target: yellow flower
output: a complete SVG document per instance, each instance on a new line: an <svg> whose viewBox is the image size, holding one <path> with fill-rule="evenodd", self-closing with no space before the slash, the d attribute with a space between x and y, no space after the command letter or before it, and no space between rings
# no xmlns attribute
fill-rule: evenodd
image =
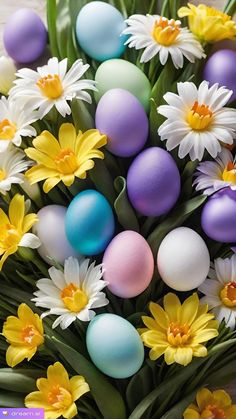
<svg viewBox="0 0 236 419"><path fill-rule="evenodd" d="M228 393L223 390L217 390L212 392L205 388L204 388L197 392L196 400L197 404L191 404L185 411L183 415L183 419L236 419L236 405L233 405L231 398Z"/></svg>
<svg viewBox="0 0 236 419"><path fill-rule="evenodd" d="M158 304L150 302L150 311L154 318L143 316L142 319L147 328L140 329L140 334L145 346L151 348L149 355L151 360L155 360L164 354L165 361L168 365L175 362L185 366L191 362L193 356L200 357L205 357L207 354L207 349L202 343L206 342L218 335L218 322L214 320L214 315L207 313L208 305L199 305L199 299L196 292L181 304L178 297L172 293L168 293L164 298L164 309Z"/></svg>
<svg viewBox="0 0 236 419"><path fill-rule="evenodd" d="M30 360L35 354L39 346L43 344L44 340L43 333L44 333L42 321L38 315L34 313L26 304L22 303L18 309L18 317L13 316L9 316L3 326L2 334L7 340L10 345L7 350L6 355L6 361L8 365L12 368L21 362L25 359Z"/></svg>
<svg viewBox="0 0 236 419"><path fill-rule="evenodd" d="M73 376L70 380L66 370L60 362L56 362L55 364L48 367L47 374L47 378L41 378L37 380L37 385L38 391L30 393L25 399L25 406L28 408L43 408L45 411L45 419L55 419L61 416L70 419L77 415L78 411L75 402L77 400L84 394L89 391L89 387L83 376Z"/></svg>
<svg viewBox="0 0 236 419"><path fill-rule="evenodd" d="M47 193L61 181L67 186L71 186L76 178L86 179L86 172L94 167L94 158L104 159L104 154L98 149L107 144L106 136L100 134L98 130L94 129L89 130L83 133L80 130L77 136L74 124L66 123L61 125L59 132L59 142L49 131L43 131L39 136L34 139L33 144L35 148L29 148L25 150L27 156L36 161L37 165L31 168L26 172L26 176L32 185L33 184L46 179L44 183L43 190Z"/></svg>
<svg viewBox="0 0 236 419"><path fill-rule="evenodd" d="M24 196L16 194L11 201L9 207L9 214L8 217L1 208L0 210L0 271L4 263L10 254L14 254L18 249L18 247L25 247L36 248L40 246L40 241L35 235L31 233L27 233L31 228L38 220L37 216L33 213L25 215L25 205Z"/></svg>
<svg viewBox="0 0 236 419"><path fill-rule="evenodd" d="M219 41L225 39L230 39L236 37L236 24L231 18L231 17L216 9L207 6L203 4L196 6L192 4L188 3L188 7L181 7L178 12L178 16L183 17L188 16L188 20L190 29L202 42L210 43Z"/></svg>

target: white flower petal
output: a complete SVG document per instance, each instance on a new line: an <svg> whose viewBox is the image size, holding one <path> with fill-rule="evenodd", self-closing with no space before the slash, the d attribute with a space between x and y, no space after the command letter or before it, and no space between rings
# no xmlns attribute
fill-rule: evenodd
<svg viewBox="0 0 236 419"><path fill-rule="evenodd" d="M25 233L19 243L19 246L24 247L28 247L34 249L40 247L41 243L40 239L34 234L30 233Z"/></svg>

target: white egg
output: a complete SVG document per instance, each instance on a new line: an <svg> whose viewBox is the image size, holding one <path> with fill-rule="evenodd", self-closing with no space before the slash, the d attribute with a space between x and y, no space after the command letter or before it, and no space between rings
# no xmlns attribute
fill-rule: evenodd
<svg viewBox="0 0 236 419"><path fill-rule="evenodd" d="M203 283L207 276L210 266L210 259L209 252L205 243L201 236L192 229L185 227L181 227L173 230L165 237L160 246L157 257L157 264L160 275L164 282L170 287L178 291L188 291L198 287Z"/></svg>
<svg viewBox="0 0 236 419"><path fill-rule="evenodd" d="M58 205L48 205L40 210L37 215L38 215L39 220L37 224L35 224L34 233L38 236L41 241L42 245L37 249L40 256L50 265L54 264L52 260L59 262L60 264L64 264L65 259L71 256L78 257L80 256L70 245L66 237L65 232L65 217L67 209L66 207Z"/></svg>

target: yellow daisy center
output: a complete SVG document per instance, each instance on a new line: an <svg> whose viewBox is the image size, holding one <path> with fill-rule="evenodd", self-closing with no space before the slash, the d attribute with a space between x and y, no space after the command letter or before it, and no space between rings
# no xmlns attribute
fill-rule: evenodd
<svg viewBox="0 0 236 419"><path fill-rule="evenodd" d="M2 169L0 169L0 181L4 180L6 178L6 174L4 170Z"/></svg>
<svg viewBox="0 0 236 419"><path fill-rule="evenodd" d="M174 43L177 37L180 32L180 22L176 21L173 19L169 20L165 18L161 17L160 18L156 20L153 30L152 35L155 41L159 44L164 46L168 46Z"/></svg>
<svg viewBox="0 0 236 419"><path fill-rule="evenodd" d="M229 162L224 170L222 175L222 179L227 182L230 182L236 185L236 166L231 162Z"/></svg>
<svg viewBox="0 0 236 419"><path fill-rule="evenodd" d="M88 298L85 292L79 288L79 287L72 283L71 283L61 291L61 299L63 300L65 307L71 311L72 312L79 312L86 306L88 302Z"/></svg>
<svg viewBox="0 0 236 419"><path fill-rule="evenodd" d="M39 346L43 341L43 337L33 325L28 325L22 330L22 334L21 334L23 342L31 346Z"/></svg>
<svg viewBox="0 0 236 419"><path fill-rule="evenodd" d="M59 172L63 174L71 174L75 172L78 168L78 166L77 159L75 154L72 150L68 148L69 149L62 149L58 155L56 156L54 160L56 165Z"/></svg>
<svg viewBox="0 0 236 419"><path fill-rule="evenodd" d="M181 325L180 324L171 322L167 331L167 339L170 344L174 346L179 346L186 343L188 341L190 334L190 329L188 325L187 324Z"/></svg>
<svg viewBox="0 0 236 419"><path fill-rule="evenodd" d="M204 410L201 414L200 418L203 419L227 419L227 418L224 411L216 405L207 405Z"/></svg>
<svg viewBox="0 0 236 419"><path fill-rule="evenodd" d="M212 122L213 114L212 112L207 105L203 104L200 105L196 100L194 104L187 116L187 121L190 126L193 130L199 131L207 129L211 123Z"/></svg>
<svg viewBox="0 0 236 419"><path fill-rule="evenodd" d="M6 224L2 226L1 225L0 236L0 250L5 250L12 247L17 246L21 238L20 234L14 226L10 224Z"/></svg>
<svg viewBox="0 0 236 419"><path fill-rule="evenodd" d="M50 392L48 394L48 403L58 410L68 408L73 403L72 396L70 392L64 388L58 385L52 387Z"/></svg>
<svg viewBox="0 0 236 419"><path fill-rule="evenodd" d="M9 119L5 119L1 121L0 122L0 139L3 140L11 140L14 138L16 131L16 125L8 120Z"/></svg>
<svg viewBox="0 0 236 419"><path fill-rule="evenodd" d="M229 307L236 307L236 282L234 281L233 281L225 284L224 288L220 291L220 295L221 299L224 304L225 305Z"/></svg>
<svg viewBox="0 0 236 419"><path fill-rule="evenodd" d="M60 97L63 91L63 87L60 79L58 75L56 74L52 74L54 75L49 74L49 75L43 77L38 80L36 84L39 88L43 95L50 99L56 99Z"/></svg>

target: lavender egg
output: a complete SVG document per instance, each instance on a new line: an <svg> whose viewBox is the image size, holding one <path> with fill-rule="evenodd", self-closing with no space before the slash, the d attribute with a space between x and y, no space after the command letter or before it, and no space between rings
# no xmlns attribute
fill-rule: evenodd
<svg viewBox="0 0 236 419"><path fill-rule="evenodd" d="M20 9L11 15L4 28L3 37L4 46L9 56L18 63L30 63L39 58L44 51L47 43L47 32L44 24L38 15L33 10L27 9Z"/></svg>
<svg viewBox="0 0 236 419"><path fill-rule="evenodd" d="M229 188L225 188L216 193L208 199L207 203L204 206L202 213L201 221L202 227L207 236L214 240L221 242L226 243L236 242L236 191Z"/></svg>
<svg viewBox="0 0 236 419"><path fill-rule="evenodd" d="M107 135L108 139L107 147L110 152L119 157L129 157L138 153L143 147L147 141L149 129L148 119L145 110L137 98L129 92L123 89L111 89L103 95L98 104L95 119L96 128L102 133Z"/></svg>
<svg viewBox="0 0 236 419"><path fill-rule="evenodd" d="M170 153L158 147L151 147L141 152L134 160L129 169L127 177L127 188L129 199L135 209L145 216L159 216L168 212L175 205L180 193L180 175L176 164Z"/></svg>
<svg viewBox="0 0 236 419"><path fill-rule="evenodd" d="M124 298L131 298L136 296L143 292L148 286L153 276L154 264L153 256L150 248L147 242L139 233L127 230L114 237L105 251L103 259L103 276L104 280L109 282L108 289L115 295Z"/></svg>
<svg viewBox="0 0 236 419"><path fill-rule="evenodd" d="M222 86L224 86L233 91L233 93L230 99L230 103L236 99L236 73L235 69L236 57L236 51L231 50L227 49L223 49L215 52L210 56L205 65L203 72L203 79L204 79L210 82L210 84L218 83Z"/></svg>

